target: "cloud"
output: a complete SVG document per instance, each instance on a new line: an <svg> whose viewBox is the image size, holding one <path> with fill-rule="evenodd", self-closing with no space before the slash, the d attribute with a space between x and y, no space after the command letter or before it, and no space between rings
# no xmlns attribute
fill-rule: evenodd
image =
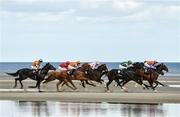
<svg viewBox="0 0 180 117"><path fill-rule="evenodd" d="M9 0L10 2L14 2L18 4L29 4L30 6L30 4L43 3L51 3L59 1L57 0ZM61 1L63 0L58 0Z"/></svg>
<svg viewBox="0 0 180 117"><path fill-rule="evenodd" d="M59 12L36 12L38 13L30 12L17 12L1 11L0 13L0 17L6 18L11 20L12 19L27 22L31 21L34 22L55 22L60 21L68 19L66 18L74 14L77 11L74 9L67 9L67 10Z"/></svg>
<svg viewBox="0 0 180 117"><path fill-rule="evenodd" d="M99 8L102 4L107 3L110 1L108 0L79 0L80 4L83 8Z"/></svg>
<svg viewBox="0 0 180 117"><path fill-rule="evenodd" d="M150 22L178 22L179 19L180 21L180 6L175 5L167 6L161 6L157 5L159 6L150 6L145 8L147 9L143 9L140 11L134 12L124 15L120 15L122 16L116 15L112 16L111 14L108 14L104 16L91 17L85 16L77 16L76 18L77 22L83 23L87 22L96 23L105 23L110 22L114 23L121 22L143 22L141 23Z"/></svg>
<svg viewBox="0 0 180 117"><path fill-rule="evenodd" d="M134 0L113 0L112 5L113 9L120 11L123 11L132 10L139 7L143 5L143 3L141 2L137 2Z"/></svg>
<svg viewBox="0 0 180 117"><path fill-rule="evenodd" d="M83 6L76 6L77 4L74 7L62 8L66 10L59 9L55 11L41 10L37 12L32 10L26 11L21 10L17 11L3 9L5 10L0 12L1 16L2 17L6 17L8 20L11 19L23 21L44 22L57 22L62 21L66 22L71 21L81 23L105 23L110 22L114 23L121 22L148 22L169 21L177 21L180 13L180 5L169 5L157 4L153 4L142 2L137 2L134 0L115 0L111 1L107 0L78 0L81 4L86 5L83 7L87 7L87 9L80 8ZM47 2L58 1L56 0L26 0L14 0L23 3L28 1L28 2L32 3L41 2ZM110 5L108 6L110 7L105 7L99 8L101 4L106 5ZM115 9L118 11L124 11L122 12L117 12L113 10ZM47 6L43 6L43 8L45 7L49 8ZM33 10L33 7L29 7L32 8ZM59 0L62 1L64 0Z"/></svg>

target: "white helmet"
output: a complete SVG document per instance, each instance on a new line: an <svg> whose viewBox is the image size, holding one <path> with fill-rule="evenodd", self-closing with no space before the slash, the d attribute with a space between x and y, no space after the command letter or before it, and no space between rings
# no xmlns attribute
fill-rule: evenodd
<svg viewBox="0 0 180 117"><path fill-rule="evenodd" d="M95 61L95 64L100 64L100 62L99 61Z"/></svg>

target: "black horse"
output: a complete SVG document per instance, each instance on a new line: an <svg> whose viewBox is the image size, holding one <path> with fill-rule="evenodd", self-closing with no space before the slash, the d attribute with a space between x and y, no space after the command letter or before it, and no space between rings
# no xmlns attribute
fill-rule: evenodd
<svg viewBox="0 0 180 117"><path fill-rule="evenodd" d="M15 83L14 88L18 87L17 86L17 81L19 81L21 85L21 90L23 87L22 80L24 80L28 78L33 79L31 80L35 80L37 81L36 86L29 86L29 88L37 88L38 86L39 92L41 92L40 90L40 86L41 82L45 79L44 78L47 74L49 70L56 70L56 68L52 65L49 63L47 63L44 67L36 72L35 72L31 69L27 68L23 68L16 71L18 72L12 73L5 73L7 74L15 77L18 76L20 77L15 78Z"/></svg>
<svg viewBox="0 0 180 117"><path fill-rule="evenodd" d="M98 66L97 69L92 70L94 69L90 69L86 72L88 72L86 75L86 77L93 81L95 81L101 84L103 84L101 83L105 81L100 78L104 75L107 75L108 71L108 69L106 65L107 64L102 64ZM86 84L92 85L93 86L97 86L95 85L90 83L86 80L85 79ZM82 85L85 89L85 84L82 80L81 83L82 81Z"/></svg>
<svg viewBox="0 0 180 117"><path fill-rule="evenodd" d="M147 89L147 86L143 84L142 80L137 77L136 72L137 72L141 69L144 69L144 64L140 62L136 62L135 64L134 62L132 66L127 68L128 69L113 69L108 72L107 77L108 75L108 80L109 80L106 85L107 90L109 90L109 86L112 82L113 80L118 84L116 85L121 87L122 90L123 88L123 86L128 82L132 80L133 81L134 81L145 88L146 87Z"/></svg>

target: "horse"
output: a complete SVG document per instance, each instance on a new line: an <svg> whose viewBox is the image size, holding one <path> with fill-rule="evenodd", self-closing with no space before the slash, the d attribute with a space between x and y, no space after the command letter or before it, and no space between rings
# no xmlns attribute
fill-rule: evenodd
<svg viewBox="0 0 180 117"><path fill-rule="evenodd" d="M168 69L166 65L162 63L158 65L157 64L156 69L151 69L148 73L144 72L144 74L139 74L143 76L143 80L149 81L147 82L151 85L148 87L151 87L154 91L155 89L158 85L159 84L161 84L163 86L165 85L163 84L158 81L157 80L159 76L160 75L164 75L165 72L168 72ZM153 83L155 83L155 86L153 86Z"/></svg>
<svg viewBox="0 0 180 117"><path fill-rule="evenodd" d="M149 81L147 82L151 85L149 86L145 84L144 85L146 88L151 87L154 91L155 89L158 85L159 84L164 85L158 81L157 80L160 74L163 75L164 75L164 71L168 72L168 70L167 66L162 63L158 65L157 65L155 70L152 70L151 68L150 73L146 73L144 69L139 69L139 71L134 71L134 73L133 73L135 78L136 78L138 82L139 80L141 84L143 80ZM123 86L130 81L127 81L125 82L120 86ZM153 83L157 84L153 87Z"/></svg>
<svg viewBox="0 0 180 117"><path fill-rule="evenodd" d="M103 84L101 83L105 81L100 78L104 75L107 75L108 71L108 69L106 65L107 64L102 64L98 66L97 69L92 70L94 69L89 69L88 73L89 71L89 73L85 75L92 81L95 81L101 84ZM83 81L82 84L84 88L85 86L84 82ZM87 84L89 84L87 80L86 83Z"/></svg>
<svg viewBox="0 0 180 117"><path fill-rule="evenodd" d="M7 74L15 77L18 76L20 77L16 78L15 79L15 83L14 88L18 87L17 86L17 81L19 81L21 86L21 90L23 87L22 80L24 80L28 78L33 79L31 80L35 80L37 81L36 86L29 86L29 88L34 88L38 87L39 92L41 92L40 88L40 84L44 79L44 78L47 74L49 70L56 70L56 68L52 65L49 63L47 63L44 67L37 72L33 72L35 71L32 69L27 68L23 68L18 70L14 73L5 73Z"/></svg>
<svg viewBox="0 0 180 117"><path fill-rule="evenodd" d="M74 84L71 79L73 78L68 74L66 70L61 70L63 71L55 71L49 72L47 77L44 79L43 84L50 82L57 79L58 81L58 83L56 85L57 91L59 91L59 85L63 82L69 87L74 90L76 90L77 89L75 85ZM70 82L73 87L72 87L67 83Z"/></svg>
<svg viewBox="0 0 180 117"><path fill-rule="evenodd" d="M142 80L138 79L137 78L135 74L135 72L140 72L140 69L143 69L144 64L139 62L136 62L135 64L134 62L132 66L125 69L113 69L108 72L107 77L108 75L108 80L110 80L106 83L106 87L108 91L109 90L109 86L112 82L114 80L117 84L117 86L120 86L122 90L123 89L125 88L123 88L124 84L125 84L130 81L132 80L141 85L141 86L143 85ZM122 83L123 85L123 86L121 85ZM119 81L120 80L122 81Z"/></svg>
<svg viewBox="0 0 180 117"><path fill-rule="evenodd" d="M67 71L66 70L57 72L58 71L54 72L51 72L49 73L47 78L45 78L45 82L44 80L43 84L46 83L47 83L56 79L60 81L56 84L57 90L58 92L59 90L59 86L62 82L63 83L61 87L65 84L72 89L75 90L77 89L73 82L71 81L74 80L79 80L83 81L86 80L86 81L90 79L86 77L86 71L89 70L90 66L86 65L88 64L83 64L82 66L78 68L73 70L71 75L67 73L69 72ZM73 87L72 87L69 85L68 84L69 81Z"/></svg>

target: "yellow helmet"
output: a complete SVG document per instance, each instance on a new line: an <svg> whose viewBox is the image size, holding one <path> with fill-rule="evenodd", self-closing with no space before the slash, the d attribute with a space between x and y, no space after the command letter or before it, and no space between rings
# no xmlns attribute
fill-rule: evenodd
<svg viewBox="0 0 180 117"><path fill-rule="evenodd" d="M78 61L76 61L77 64L81 64L80 63L79 59Z"/></svg>

